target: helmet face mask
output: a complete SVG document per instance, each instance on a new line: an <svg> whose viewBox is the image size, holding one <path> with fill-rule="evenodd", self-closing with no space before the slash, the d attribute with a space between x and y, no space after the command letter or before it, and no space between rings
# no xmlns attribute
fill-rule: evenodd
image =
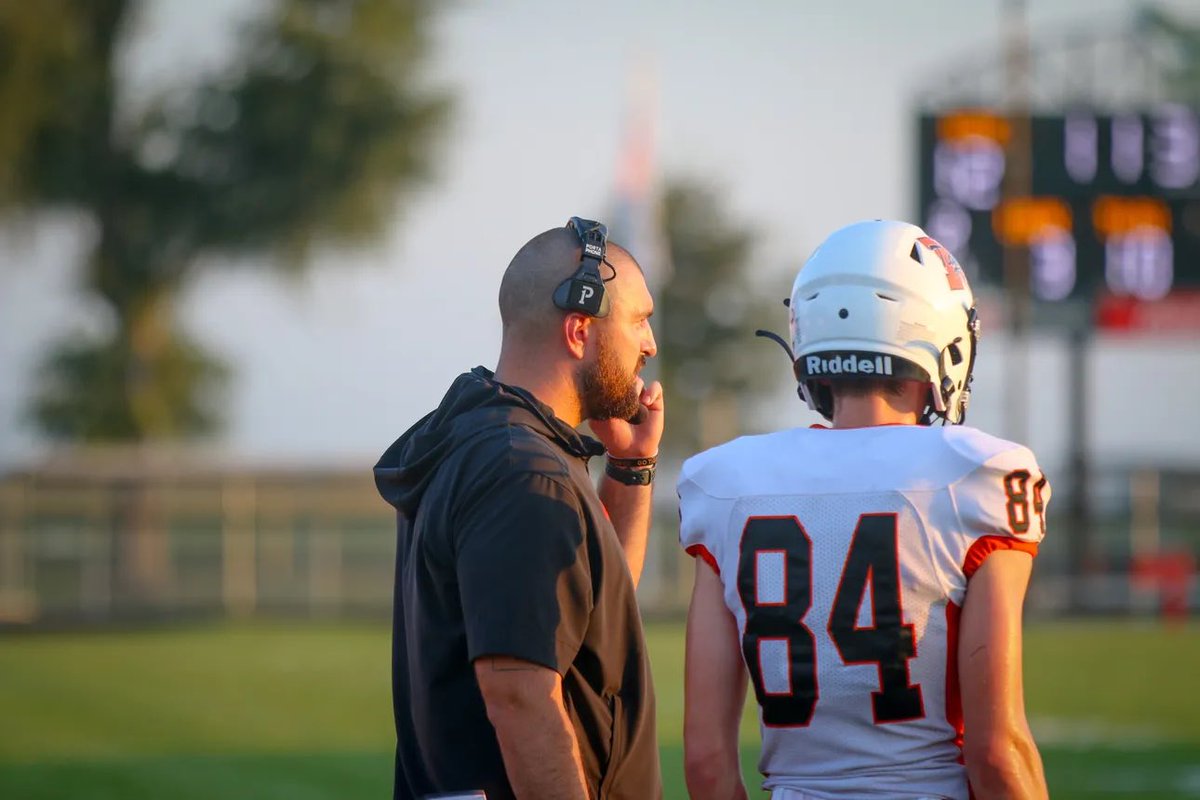
<svg viewBox="0 0 1200 800"><path fill-rule="evenodd" d="M810 407L832 420L832 394L828 384L844 379L889 379L916 380L930 385L929 403L920 420L925 425L940 417L945 423L960 424L965 419L979 328L973 296L963 271L950 253L918 227L901 222L875 220L853 224L834 232L813 253L797 275L789 302L791 344L800 392Z"/></svg>

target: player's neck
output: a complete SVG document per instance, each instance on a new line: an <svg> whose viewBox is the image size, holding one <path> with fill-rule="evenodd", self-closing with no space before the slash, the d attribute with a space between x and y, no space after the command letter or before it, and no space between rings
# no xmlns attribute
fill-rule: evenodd
<svg viewBox="0 0 1200 800"><path fill-rule="evenodd" d="M919 412L904 403L905 398L900 398L884 394L872 394L863 396L842 396L835 399L832 425L833 429L857 428L884 425L913 425L918 423Z"/></svg>

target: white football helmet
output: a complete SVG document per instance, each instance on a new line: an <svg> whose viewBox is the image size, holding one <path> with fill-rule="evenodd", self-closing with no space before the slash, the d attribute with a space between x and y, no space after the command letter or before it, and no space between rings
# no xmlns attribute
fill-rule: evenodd
<svg viewBox="0 0 1200 800"><path fill-rule="evenodd" d="M828 381L849 378L893 378L918 380L930 384L930 402L920 421L928 425L936 416L952 424L962 424L967 409L979 327L972 292L961 268L950 252L918 227L904 222L873 220L852 224L833 233L816 249L797 274L790 299L790 330L795 372L801 394L811 408L831 420L833 410Z"/></svg>

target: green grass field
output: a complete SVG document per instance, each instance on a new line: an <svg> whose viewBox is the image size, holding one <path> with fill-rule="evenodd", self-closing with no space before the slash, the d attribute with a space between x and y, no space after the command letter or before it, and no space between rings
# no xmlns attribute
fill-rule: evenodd
<svg viewBox="0 0 1200 800"><path fill-rule="evenodd" d="M389 634L381 627L258 624L161 631L23 635L0 637L0 797L5 800L94 799L108 800L241 798L303 800L390 797L392 736L388 676ZM1055 798L1200 798L1200 626L1165 628L1153 623L1103 622L1042 624L1027 631L1027 701ZM681 768L682 628L655 624L648 628L656 677L666 798L685 798ZM755 789L753 766L757 731L748 718L744 733L748 785Z"/></svg>

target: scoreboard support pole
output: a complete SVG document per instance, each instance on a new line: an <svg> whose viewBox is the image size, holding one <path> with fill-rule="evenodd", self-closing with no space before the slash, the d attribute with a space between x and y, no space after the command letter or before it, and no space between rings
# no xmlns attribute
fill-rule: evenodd
<svg viewBox="0 0 1200 800"><path fill-rule="evenodd" d="M1068 340L1069 379L1068 414L1068 467L1070 472L1066 538L1070 583L1069 602L1072 611L1079 612L1088 608L1088 576L1092 571L1090 488L1091 478L1089 442L1090 418L1090 345L1091 339L1090 320L1081 320L1071 327Z"/></svg>
<svg viewBox="0 0 1200 800"><path fill-rule="evenodd" d="M1029 81L1030 69L1030 52L1026 5L1026 0L1004 0L1007 106L1010 130L1002 189L1003 197L1007 199L1028 197L1032 191L1032 140ZM1031 314L1030 289L1030 254L1026 244L1005 243L1003 249L1003 268L1011 338L1005 384L1006 437L1020 443L1028 444L1029 369L1028 335Z"/></svg>

